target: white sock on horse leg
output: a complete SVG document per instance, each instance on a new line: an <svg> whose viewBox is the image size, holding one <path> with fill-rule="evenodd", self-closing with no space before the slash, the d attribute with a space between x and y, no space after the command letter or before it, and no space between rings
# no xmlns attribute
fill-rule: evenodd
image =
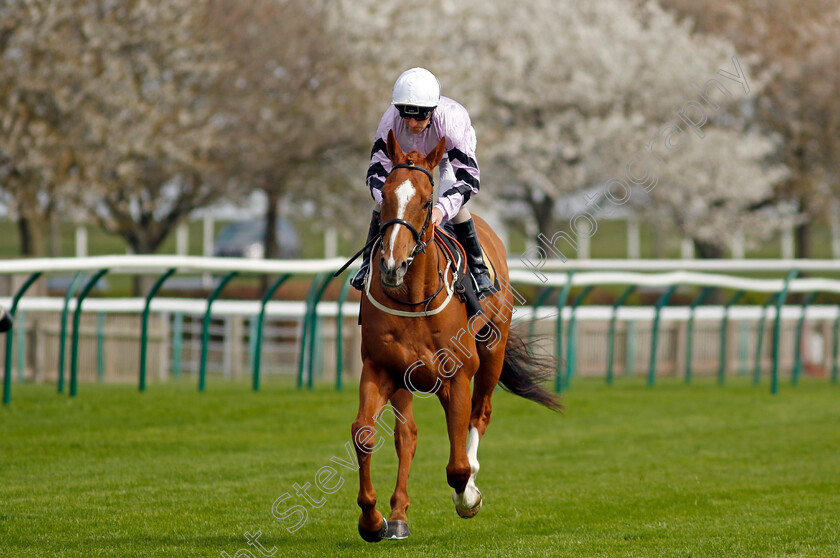
<svg viewBox="0 0 840 558"><path fill-rule="evenodd" d="M463 493L461 494L453 493L453 500L457 507L464 509L468 509L474 507L478 502L480 495L475 483L475 478L479 471L480 467L477 457L477 451L479 443L479 434L476 427L471 426L467 442L467 456L469 460L471 471L470 477Z"/></svg>

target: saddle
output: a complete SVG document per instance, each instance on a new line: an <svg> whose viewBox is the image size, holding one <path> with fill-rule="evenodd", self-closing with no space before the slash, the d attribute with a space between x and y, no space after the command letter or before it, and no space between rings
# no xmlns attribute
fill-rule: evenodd
<svg viewBox="0 0 840 558"><path fill-rule="evenodd" d="M451 223L447 223L442 227L435 227L433 240L443 251L446 258L454 270L453 289L460 299L466 306L468 318L483 312L480 300L499 291L500 287L494 265L482 247L483 258L488 268L493 286L490 290L484 292L479 298L477 294L476 283L467 265L465 251L457 240ZM354 260L363 253L359 251L356 255L347 262L344 266L334 273L334 277L338 275ZM358 319L361 325L361 312ZM368 274L372 273L369 269Z"/></svg>
<svg viewBox="0 0 840 558"><path fill-rule="evenodd" d="M471 317L482 312L480 300L499 291L500 289L495 269L482 246L482 254L493 284L493 288L482 293L480 298L476 292L476 283L467 264L464 250L456 238L452 222L447 222L441 227L436 227L434 239L449 256L455 270L455 291L467 308L467 314Z"/></svg>

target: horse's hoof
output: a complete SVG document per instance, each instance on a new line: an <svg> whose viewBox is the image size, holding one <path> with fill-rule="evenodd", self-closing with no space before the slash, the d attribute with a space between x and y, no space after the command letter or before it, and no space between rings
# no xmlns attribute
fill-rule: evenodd
<svg viewBox="0 0 840 558"><path fill-rule="evenodd" d="M375 543L380 541L385 538L389 530L388 521L383 516L382 525L379 529L372 531L365 530L359 522L358 529L359 533L362 539L370 543Z"/></svg>
<svg viewBox="0 0 840 558"><path fill-rule="evenodd" d="M397 540L407 539L409 536L409 527L407 522L395 520L388 523L387 530L386 539Z"/></svg>
<svg viewBox="0 0 840 558"><path fill-rule="evenodd" d="M479 491L479 498L476 504L471 508L466 509L460 508L456 505L456 511L458 515L462 518L468 519L474 517L480 510L482 506L482 497Z"/></svg>

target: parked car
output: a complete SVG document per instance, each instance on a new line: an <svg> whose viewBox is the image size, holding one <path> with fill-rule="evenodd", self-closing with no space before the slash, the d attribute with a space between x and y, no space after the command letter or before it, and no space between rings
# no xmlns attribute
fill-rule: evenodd
<svg viewBox="0 0 840 558"><path fill-rule="evenodd" d="M214 256L221 257L241 257L259 259L263 258L265 254L264 245L265 223L262 219L257 221L239 221L230 223L221 230L214 239ZM279 248L279 258L298 258L300 251L299 238L293 226L287 219L277 219L276 237Z"/></svg>

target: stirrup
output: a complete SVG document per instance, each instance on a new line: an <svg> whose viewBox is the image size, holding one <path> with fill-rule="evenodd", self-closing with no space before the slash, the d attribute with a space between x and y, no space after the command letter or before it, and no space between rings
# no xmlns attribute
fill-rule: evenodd
<svg viewBox="0 0 840 558"><path fill-rule="evenodd" d="M372 249L371 242L380 232L380 214L374 210L372 214L364 250L362 256L362 263L360 268L356 275L351 279L350 284L356 289L360 291L364 291L365 279L370 267L370 261Z"/></svg>
<svg viewBox="0 0 840 558"><path fill-rule="evenodd" d="M489 272L486 262L484 261L481 246L474 225L474 221L470 219L467 221L453 225L453 227L456 237L463 247L466 257L468 266L474 282L476 293L478 295L489 290L493 289L494 285L490 279Z"/></svg>
<svg viewBox="0 0 840 558"><path fill-rule="evenodd" d="M369 262L366 258L362 264L359 270L354 277L350 281L351 286L360 291L363 291L367 274L369 269Z"/></svg>
<svg viewBox="0 0 840 558"><path fill-rule="evenodd" d="M476 294L480 294L487 291L492 290L494 286L490 278L489 273L485 265L483 270L470 269L476 290Z"/></svg>

